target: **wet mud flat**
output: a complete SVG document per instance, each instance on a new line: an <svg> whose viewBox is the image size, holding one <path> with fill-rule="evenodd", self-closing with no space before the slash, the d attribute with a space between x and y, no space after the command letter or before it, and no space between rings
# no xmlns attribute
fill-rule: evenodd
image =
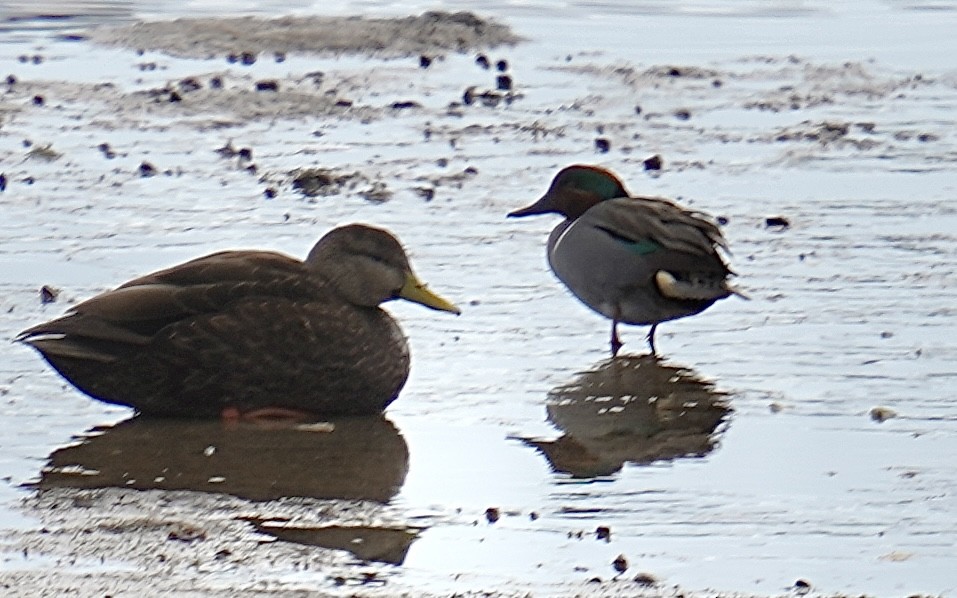
<svg viewBox="0 0 957 598"><path fill-rule="evenodd" d="M411 307L391 306L413 345L413 377L385 418L288 431L130 420L130 412L93 403L66 386L25 347L9 344L2 356L0 584L11 595L173 593L200 596L312 592L334 595L611 595L946 594L954 592L957 485L957 411L951 391L957 361L955 184L957 76L951 69L848 56L747 49L717 55L631 47L610 33L603 50L567 42L580 19L543 14L491 19L464 13L431 13L370 25L359 18L325 22L346 41L322 41L316 19L207 19L83 29L0 45L0 173L0 328L3 339L131 277L217 249L258 246L301 256L331 226L359 220L387 227L402 239L422 274L466 311L452 322ZM607 323L569 298L547 270L542 252L553 220L507 222L503 215L540 195L557 169L573 162L600 163L617 171L633 192L669 196L722 218L740 281L753 301L727 302L658 330L662 362L644 359L643 329L625 328L625 360L607 361ZM639 14L607 17L649 29Z"/></svg>

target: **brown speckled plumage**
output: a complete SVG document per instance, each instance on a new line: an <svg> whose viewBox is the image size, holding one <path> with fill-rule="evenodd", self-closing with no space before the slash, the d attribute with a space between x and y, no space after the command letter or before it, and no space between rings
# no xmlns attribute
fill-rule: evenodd
<svg viewBox="0 0 957 598"><path fill-rule="evenodd" d="M17 339L35 347L56 370L82 391L102 401L130 406L149 416L216 417L229 407L244 412L268 406L321 414L366 414L380 412L397 397L409 374L410 357L407 343L396 321L377 305L390 299L404 298L447 311L457 311L454 306L429 292L414 277L401 244L387 232L360 224L336 228L320 240L304 262L272 251L229 251L209 255L132 281L73 307L64 317L25 330Z"/></svg>

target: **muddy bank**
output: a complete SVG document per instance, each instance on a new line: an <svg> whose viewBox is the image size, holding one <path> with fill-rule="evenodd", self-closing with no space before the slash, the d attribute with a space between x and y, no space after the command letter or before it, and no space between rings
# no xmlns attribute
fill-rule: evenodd
<svg viewBox="0 0 957 598"><path fill-rule="evenodd" d="M449 12L431 11L418 16L392 19L356 17L284 17L276 19L265 19L252 17L226 19L179 19L172 21L146 22L125 26L96 29L90 33L90 39L96 42L138 50L158 50L178 57L207 58L232 56L234 61L253 61L258 53L359 54L387 57L457 52L517 44L521 38L512 32L508 26L482 18L470 12Z"/></svg>

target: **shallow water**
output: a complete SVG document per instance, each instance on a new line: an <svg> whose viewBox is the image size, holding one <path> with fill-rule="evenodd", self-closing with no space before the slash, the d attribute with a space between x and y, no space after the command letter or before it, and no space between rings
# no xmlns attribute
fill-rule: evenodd
<svg viewBox="0 0 957 598"><path fill-rule="evenodd" d="M950 594L957 591L957 492L956 313L957 176L955 5L859 1L840 5L806 2L566 3L494 3L484 12L511 26L527 43L488 51L490 59L506 58L520 98L507 105L449 107L470 86L493 89L495 73L478 68L472 55L447 54L423 71L416 56L398 59L262 54L253 66L102 46L61 36L90 23L181 16L162 2L76 3L76 19L8 19L36 5L7 3L0 34L0 75L18 78L0 94L0 168L8 182L0 197L0 337L5 338L83 298L147 271L226 247L265 247L303 256L325 229L359 220L387 226L403 240L422 279L465 309L458 319L402 304L389 305L410 338L414 361L411 379L383 425L390 455L401 457L387 474L369 472L367 494L319 488L320 482L360 476L331 469L278 489L251 462L239 441L222 472L209 471L201 429L178 466L198 479L176 487L121 457L138 422L122 424L69 449L76 435L129 418L127 410L95 404L67 386L24 346L8 344L0 361L0 526L4 549L0 571L11 580L50 575L72 559L107 581L133 573L160 546L168 556L170 579L202 591L304 588L372 592L493 590L506 594L628 593L639 570L691 591L779 593L803 578L821 592ZM727 219L734 267L753 301L725 300L698 316L660 326L657 346L687 385L660 367L627 382L640 397L650 379L665 379L655 396L703 400L694 434L636 401L607 412L561 398L563 389L606 363L609 324L573 300L546 269L543 244L554 219L505 220L503 215L540 195L558 168L575 161L601 163L620 173L634 192L667 195ZM268 542L238 515L324 524L376 525L418 529L401 566L358 563L346 553L289 542ZM360 173L365 179L339 196L306 198L291 187L289 171L313 165ZM117 490L47 488L60 465ZM332 14L407 14L409 5L342 1ZM147 92L195 76L205 88L173 104ZM256 174L214 152L228 142L253 149ZM297 456L328 451L307 434L272 441ZM262 4L259 14L316 12L317 2ZM643 328L624 328L625 352L643 354ZM373 204L360 195L376 181L394 192L390 201ZM209 2L188 5L195 16L226 16L224 4ZM260 79L278 79L282 92L265 97L247 90ZM37 290L45 284L62 289L58 303L41 306ZM658 152L665 161L661 173L646 173L641 161ZM349 111L329 107L325 92L354 102ZM764 225L768 216L784 216L792 225L782 231ZM898 415L879 424L867 415L876 406ZM616 579L611 563L621 553L630 569ZM125 529L79 546L71 538ZM48 145L61 156L50 162L31 150ZM160 176L140 178L143 160L157 166ZM412 100L422 108L391 111L390 103ZM224 94L207 89L213 75L224 78ZM596 137L609 139L609 153L596 152ZM598 526L611 528L610 542L595 538ZM377 584L356 584L373 570ZM320 87L304 75L323 71Z"/></svg>

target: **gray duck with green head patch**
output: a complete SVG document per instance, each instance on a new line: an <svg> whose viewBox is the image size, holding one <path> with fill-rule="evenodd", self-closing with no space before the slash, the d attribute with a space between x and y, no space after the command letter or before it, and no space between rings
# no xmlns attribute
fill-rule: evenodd
<svg viewBox="0 0 957 598"><path fill-rule="evenodd" d="M652 354L656 354L654 335L659 323L700 313L718 300L734 294L744 296L730 284L732 273L718 250L727 252L727 244L718 226L705 214L686 209L664 198L630 196L617 176L604 168L586 165L574 165L562 169L555 177L546 193L530 206L511 212L508 217L555 213L566 217L550 233L547 244L548 262L554 273L578 299L595 311L612 320L610 345L613 356L623 346L616 327L620 323L651 326L647 338Z"/></svg>

